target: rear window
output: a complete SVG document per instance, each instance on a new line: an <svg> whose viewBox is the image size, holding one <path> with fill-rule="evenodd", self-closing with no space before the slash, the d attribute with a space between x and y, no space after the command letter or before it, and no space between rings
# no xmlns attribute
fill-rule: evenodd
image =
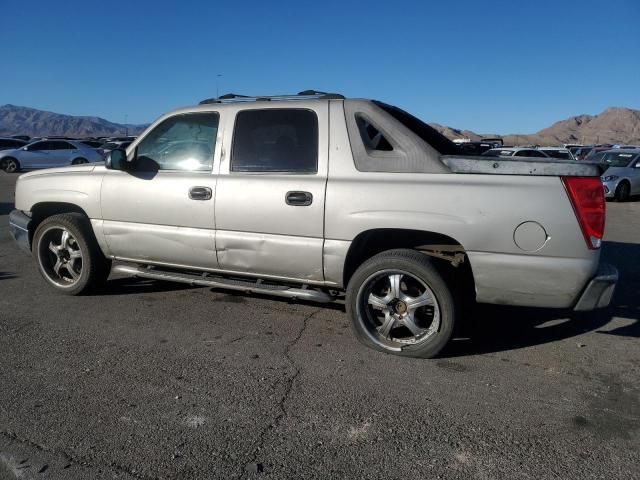
<svg viewBox="0 0 640 480"><path fill-rule="evenodd" d="M318 160L318 120L314 111L303 109L265 109L263 110L247 110L239 112L236 117L231 158L231 172L271 172L316 173Z"/></svg>
<svg viewBox="0 0 640 480"><path fill-rule="evenodd" d="M636 158L637 154L632 153L612 152L602 152L602 157L599 159L599 163L602 163L612 167L625 167L630 164L630 162Z"/></svg>
<svg viewBox="0 0 640 480"><path fill-rule="evenodd" d="M367 150L382 151L393 151L393 146L374 124L361 115L356 115L356 122L361 135L362 140Z"/></svg>

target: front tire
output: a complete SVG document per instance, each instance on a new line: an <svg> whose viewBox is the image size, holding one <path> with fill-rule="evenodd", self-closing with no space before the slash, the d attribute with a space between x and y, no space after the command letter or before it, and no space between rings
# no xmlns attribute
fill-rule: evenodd
<svg viewBox="0 0 640 480"><path fill-rule="evenodd" d="M14 173L20 171L20 165L17 159L16 159L12 157L8 157L2 160L2 167L5 172L10 173Z"/></svg>
<svg viewBox="0 0 640 480"><path fill-rule="evenodd" d="M616 201L620 202L624 202L629 200L630 194L630 184L625 181L621 181L617 187L615 193L615 197Z"/></svg>
<svg viewBox="0 0 640 480"><path fill-rule="evenodd" d="M110 273L111 261L104 257L98 245L88 220L85 216L78 213L70 213L51 216L43 221L35 231L32 248L33 254L36 259L40 273L47 282L58 292L70 295L79 295L87 292L103 284Z"/></svg>
<svg viewBox="0 0 640 480"><path fill-rule="evenodd" d="M431 358L439 354L451 338L454 330L456 310L452 292L428 256L414 250L398 249L384 252L369 259L360 266L350 279L346 294L346 305L356 337L364 344L374 349L397 355L424 358Z"/></svg>

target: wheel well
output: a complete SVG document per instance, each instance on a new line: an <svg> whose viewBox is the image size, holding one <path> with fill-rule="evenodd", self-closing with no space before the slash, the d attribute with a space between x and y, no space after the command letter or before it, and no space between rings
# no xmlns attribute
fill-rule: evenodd
<svg viewBox="0 0 640 480"><path fill-rule="evenodd" d="M471 268L463 246L452 237L434 232L405 229L375 229L360 233L352 242L347 254L343 271L343 284L346 288L352 275L363 262L375 255L387 250L402 248L418 250L434 258L434 264L446 280L455 282L471 295L475 295L475 287Z"/></svg>
<svg viewBox="0 0 640 480"><path fill-rule="evenodd" d="M34 205L31 209L31 215L32 221L29 234L30 242L32 241L34 232L42 221L51 216L66 213L79 213L88 218L85 211L76 205L68 203L58 202L42 202Z"/></svg>

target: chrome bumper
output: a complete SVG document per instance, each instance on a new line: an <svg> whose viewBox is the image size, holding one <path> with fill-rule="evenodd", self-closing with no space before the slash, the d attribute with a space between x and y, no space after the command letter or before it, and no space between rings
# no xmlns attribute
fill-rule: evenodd
<svg viewBox="0 0 640 480"><path fill-rule="evenodd" d="M9 230L11 235L19 248L29 254L31 254L31 250L29 228L32 219L21 211L19 210L13 210L9 216Z"/></svg>
<svg viewBox="0 0 640 480"><path fill-rule="evenodd" d="M614 266L607 264L601 264L595 277L589 282L574 308L575 311L587 311L608 306L612 298L618 278L618 271Z"/></svg>

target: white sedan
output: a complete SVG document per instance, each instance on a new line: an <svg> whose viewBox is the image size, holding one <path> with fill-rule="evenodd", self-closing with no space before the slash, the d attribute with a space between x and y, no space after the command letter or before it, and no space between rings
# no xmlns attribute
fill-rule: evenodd
<svg viewBox="0 0 640 480"><path fill-rule="evenodd" d="M9 173L16 172L23 169L47 168L64 166L69 165L103 161L102 156L94 149L78 141L57 139L53 140L42 140L31 143L21 148L11 150L7 150L0 152L0 168Z"/></svg>

